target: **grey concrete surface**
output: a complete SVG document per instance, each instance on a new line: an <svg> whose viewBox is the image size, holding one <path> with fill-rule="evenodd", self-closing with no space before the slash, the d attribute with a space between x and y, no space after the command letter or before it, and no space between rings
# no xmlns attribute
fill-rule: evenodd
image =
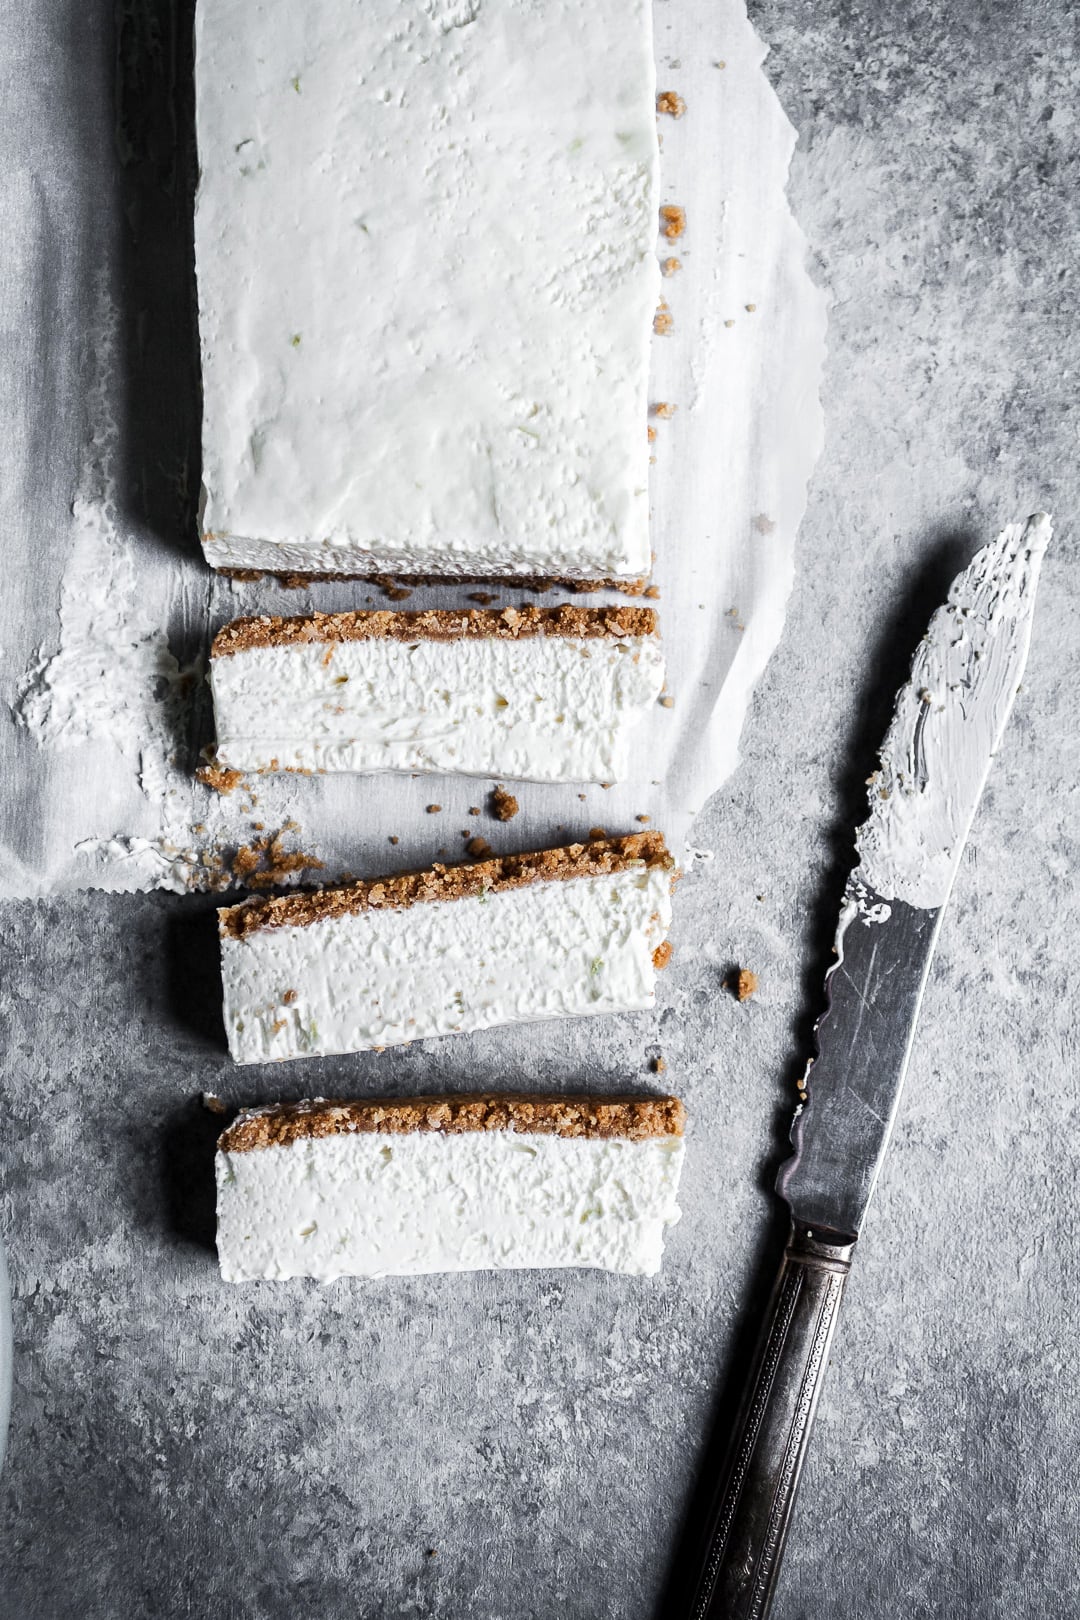
<svg viewBox="0 0 1080 1620"><path fill-rule="evenodd" d="M11 1453L0 1486L0 1615L11 1620L444 1616L448 1620L641 1620L660 1613L691 1506L763 1295L778 1233L768 1186L814 1012L862 784L907 656L952 573L1002 522L1042 505L1056 512L1029 674L976 826L938 953L894 1146L858 1254L776 1606L776 1620L1064 1620L1077 1612L1080 1271L1075 1087L1080 644L1076 571L1080 17L1070 4L767 3L753 13L773 50L768 69L800 135L791 193L833 303L825 396L828 436L801 539L798 585L783 643L755 700L741 771L702 818L698 842L716 851L679 889L675 957L655 1013L547 1033L493 1033L416 1051L237 1074L223 1053L210 902L157 896L6 907L0 989L4 1127L0 1208L15 1292L17 1364ZM224 1290L212 1256L212 1121L193 1099L206 1088L229 1099L507 1081L622 1087L659 1051L693 1118L681 1222L656 1282L570 1274L418 1279L355 1287ZM720 987L732 961L759 972L761 993L740 1007Z"/></svg>

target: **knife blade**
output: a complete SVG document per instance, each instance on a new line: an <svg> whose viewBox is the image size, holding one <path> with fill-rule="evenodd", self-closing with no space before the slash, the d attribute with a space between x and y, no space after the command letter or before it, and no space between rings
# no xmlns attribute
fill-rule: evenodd
<svg viewBox="0 0 1080 1620"><path fill-rule="evenodd" d="M916 652L909 680L900 692L869 788L869 814L855 837L858 861L846 884L826 986L826 1009L815 1030L816 1052L807 1067L791 1132L792 1155L780 1170L776 1189L791 1213L791 1234L778 1275L706 1533L690 1620L765 1620L772 1599L844 1286L893 1127L934 948L979 799L1010 715L1028 654L1039 569L1052 532L1050 517L1040 513L1009 526L960 573Z"/></svg>

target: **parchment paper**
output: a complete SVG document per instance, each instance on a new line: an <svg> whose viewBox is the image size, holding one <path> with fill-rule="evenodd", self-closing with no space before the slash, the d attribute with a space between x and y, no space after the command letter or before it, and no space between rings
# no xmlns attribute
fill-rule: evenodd
<svg viewBox="0 0 1080 1620"><path fill-rule="evenodd" d="M634 781L614 788L521 785L521 814L506 826L467 815L492 784L451 777L265 778L226 798L197 784L193 770L213 728L203 674L211 632L236 613L387 604L376 587L328 583L303 591L224 581L206 570L196 539L199 407L190 221L194 167L189 6L120 6L118 50L100 77L114 94L76 99L34 73L17 81L2 121L21 158L0 173L9 238L8 273L0 287L0 343L10 384L2 409L7 476L0 498L8 547L0 614L0 767L7 790L0 805L0 894L23 897L79 888L197 887L220 882L215 861L256 836L285 828L285 844L320 858L326 874L374 872L461 853L463 834L486 836L497 850L537 846L604 829L635 830L646 815L682 853L695 814L734 768L749 695L779 637L793 574L794 540L823 431L817 393L824 354L824 300L805 272L805 243L783 193L794 136L761 69L765 52L738 1L655 0L657 84L685 98L683 118L661 117L663 200L686 208L685 236L657 247L683 264L663 285L674 329L654 340L652 399L676 405L674 417L657 420L650 502L671 708L658 707L640 737ZM52 61L56 82L85 68L66 54L63 7L37 17L19 12L0 21L5 60ZM460 603L466 588L415 591L406 606ZM495 606L522 600L521 590L498 589ZM103 12L102 55L114 44Z"/></svg>

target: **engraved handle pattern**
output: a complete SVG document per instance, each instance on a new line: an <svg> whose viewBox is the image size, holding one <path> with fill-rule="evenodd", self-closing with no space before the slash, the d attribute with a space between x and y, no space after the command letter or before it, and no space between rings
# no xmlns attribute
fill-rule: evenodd
<svg viewBox="0 0 1080 1620"><path fill-rule="evenodd" d="M764 1329L737 1420L722 1485L708 1523L701 1575L689 1613L690 1620L765 1620L775 1586L837 1316L851 1262L854 1242L795 1226L775 1284Z"/></svg>

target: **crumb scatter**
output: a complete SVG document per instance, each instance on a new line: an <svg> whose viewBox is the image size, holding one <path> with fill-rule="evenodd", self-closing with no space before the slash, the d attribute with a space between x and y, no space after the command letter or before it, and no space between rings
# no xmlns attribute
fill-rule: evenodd
<svg viewBox="0 0 1080 1620"><path fill-rule="evenodd" d="M492 815L497 820L501 822L507 822L513 819L519 812L519 804L517 798L509 792L500 784L495 787L490 795Z"/></svg>

